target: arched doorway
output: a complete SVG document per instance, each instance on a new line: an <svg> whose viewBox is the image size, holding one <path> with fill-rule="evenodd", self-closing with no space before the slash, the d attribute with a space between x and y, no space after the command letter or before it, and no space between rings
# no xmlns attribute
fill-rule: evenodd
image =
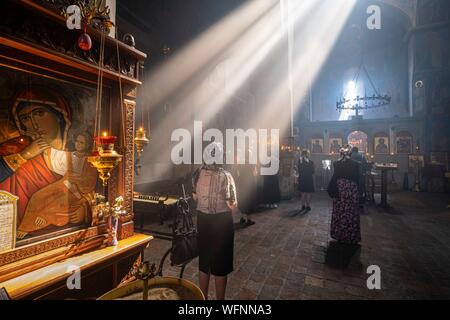
<svg viewBox="0 0 450 320"><path fill-rule="evenodd" d="M368 135L361 131L354 131L349 134L349 135L347 139L348 143L349 144L353 147L357 147L358 148L360 153L364 153L364 154L368 153Z"/></svg>

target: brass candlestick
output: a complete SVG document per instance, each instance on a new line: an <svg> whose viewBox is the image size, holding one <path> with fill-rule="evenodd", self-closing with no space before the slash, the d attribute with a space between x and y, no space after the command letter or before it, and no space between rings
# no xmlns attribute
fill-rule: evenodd
<svg viewBox="0 0 450 320"><path fill-rule="evenodd" d="M93 167L97 169L99 176L102 181L103 186L108 186L108 181L111 175L112 170L115 168L122 159L122 156L116 153L113 154L105 155L92 156L88 157L88 161Z"/></svg>
<svg viewBox="0 0 450 320"><path fill-rule="evenodd" d="M134 140L136 148L136 151L139 157L141 156L144 148L149 142L149 140L146 136L146 131L145 129L141 127L140 129L136 131L136 136Z"/></svg>
<svg viewBox="0 0 450 320"><path fill-rule="evenodd" d="M420 170L420 163L418 155L415 160L415 178L413 190L415 192L420 192L420 176L419 178Z"/></svg>
<svg viewBox="0 0 450 320"><path fill-rule="evenodd" d="M123 156L117 153L114 149L114 143L118 138L113 136L109 136L105 133L102 135L104 136L96 137L97 150L92 155L88 157L87 161L95 168L98 170L99 176L102 181L104 187L106 187L112 171L120 162Z"/></svg>
<svg viewBox="0 0 450 320"><path fill-rule="evenodd" d="M394 170L391 170L391 179L390 183L391 185L395 185L397 184L395 180L394 174ZM394 159L395 155L392 151L390 159L391 164L394 164L395 158Z"/></svg>
<svg viewBox="0 0 450 320"><path fill-rule="evenodd" d="M414 169L415 179L413 188L413 192L420 192L420 182L421 184L420 177L420 169L421 171L420 164L420 149L419 145L416 146L415 159L415 164Z"/></svg>
<svg viewBox="0 0 450 320"><path fill-rule="evenodd" d="M148 283L150 279L155 277L156 268L155 264L150 265L149 261L145 261L138 267L134 269L133 270L133 275L138 279L143 281L143 300L148 300L148 293L149 287Z"/></svg>

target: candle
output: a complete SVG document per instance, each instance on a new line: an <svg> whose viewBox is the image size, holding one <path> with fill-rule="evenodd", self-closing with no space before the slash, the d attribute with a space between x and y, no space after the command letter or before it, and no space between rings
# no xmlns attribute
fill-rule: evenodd
<svg viewBox="0 0 450 320"><path fill-rule="evenodd" d="M136 136L135 141L136 139L141 140L145 141L143 142L148 142L148 139L146 137L146 132L144 128L142 127L141 126L137 132L136 131Z"/></svg>
<svg viewBox="0 0 450 320"><path fill-rule="evenodd" d="M117 136L109 136L107 132L103 132L101 136L97 136L95 139L96 144L97 144L99 154L100 153L106 153L114 151L114 144L117 140Z"/></svg>

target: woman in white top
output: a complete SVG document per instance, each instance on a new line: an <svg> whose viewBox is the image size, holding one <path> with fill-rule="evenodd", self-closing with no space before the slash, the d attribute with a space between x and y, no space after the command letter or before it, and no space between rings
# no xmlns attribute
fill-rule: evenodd
<svg viewBox="0 0 450 320"><path fill-rule="evenodd" d="M225 296L227 281L227 275L233 271L234 233L234 227L232 215L232 210L237 207L236 189L234 180L231 174L225 170L216 162L208 162L212 164L205 164L194 173L193 178L193 197L197 202L197 222L199 254L199 281L200 287L206 298L208 298L208 292L210 276L214 275L215 279L216 295L217 300L224 300ZM220 144L215 143L210 145L207 152L214 158L217 152L223 155L222 148Z"/></svg>

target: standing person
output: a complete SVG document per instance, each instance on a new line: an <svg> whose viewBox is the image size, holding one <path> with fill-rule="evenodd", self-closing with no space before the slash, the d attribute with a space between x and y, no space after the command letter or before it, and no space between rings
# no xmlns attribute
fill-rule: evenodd
<svg viewBox="0 0 450 320"><path fill-rule="evenodd" d="M208 298L209 281L212 274L215 278L216 296L216 300L224 300L225 296L227 281L227 277L233 270L234 232L234 227L232 215L232 210L236 208L237 204L236 189L234 180L231 174L225 170L215 161L204 161L211 164L205 164L194 173L193 178L193 199L197 201L197 222L199 257L199 281L200 287L206 299ZM222 145L218 143L213 143L206 148L205 153L211 156L211 159L215 159L216 153L223 157Z"/></svg>
<svg viewBox="0 0 450 320"><path fill-rule="evenodd" d="M238 206L238 210L241 216L240 221L240 227L246 228L256 223L248 218L248 214L254 212L256 208L256 202L257 184L256 179L257 173L257 169L256 165L246 164L238 164L240 158L236 157L235 163L231 168L231 173L235 180L237 193L239 200Z"/></svg>
<svg viewBox="0 0 450 320"><path fill-rule="evenodd" d="M281 197L279 185L278 175L274 175L266 175L264 176L263 195L264 199L263 199L266 208L276 208L278 207L278 203L281 201Z"/></svg>
<svg viewBox="0 0 450 320"><path fill-rule="evenodd" d="M298 170L299 176L298 180L299 188L301 195L302 208L300 213L304 212L306 213L311 211L311 195L315 192L314 183L314 178L315 169L314 164L312 160L310 160L310 152L307 150L303 150L300 158L298 162Z"/></svg>
<svg viewBox="0 0 450 320"><path fill-rule="evenodd" d="M350 146L346 145L340 151L342 158L334 163L334 173L329 185L328 190L329 195L333 198L333 204L331 226L331 237L341 243L348 244L357 244L361 241L360 224L360 218L358 210L358 193L359 173L359 164L351 159L351 151Z"/></svg>

